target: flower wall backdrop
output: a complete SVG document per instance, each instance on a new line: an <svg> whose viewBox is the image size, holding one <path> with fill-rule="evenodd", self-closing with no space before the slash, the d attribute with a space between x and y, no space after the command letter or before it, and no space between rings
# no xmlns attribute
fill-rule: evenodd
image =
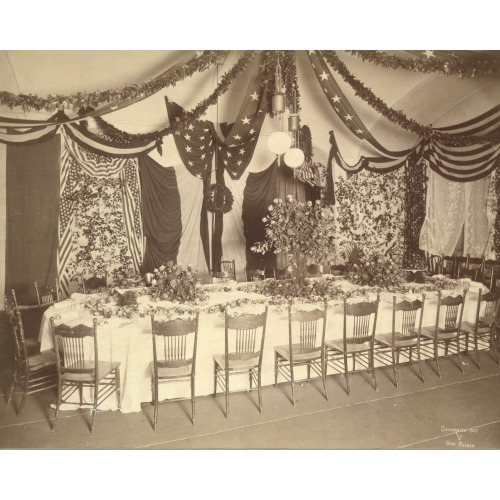
<svg viewBox="0 0 500 500"><path fill-rule="evenodd" d="M86 174L73 165L72 170L76 183L72 195L75 216L72 229L73 249L68 266L68 271L71 281L79 281L81 276L102 276L106 274L116 282L119 278L134 273L133 266L124 225L123 214L121 182L118 177L102 178L96 178Z"/></svg>
<svg viewBox="0 0 500 500"><path fill-rule="evenodd" d="M346 259L350 248L355 243L364 248L382 253L389 252L393 255L401 256L403 252L404 220L404 170L400 169L391 173L381 174L364 171L344 177L338 177L336 181L336 217L337 229L336 233L338 254L342 259Z"/></svg>

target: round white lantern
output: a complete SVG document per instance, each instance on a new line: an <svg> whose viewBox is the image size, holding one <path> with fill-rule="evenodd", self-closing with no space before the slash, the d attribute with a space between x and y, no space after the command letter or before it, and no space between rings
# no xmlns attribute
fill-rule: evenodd
<svg viewBox="0 0 500 500"><path fill-rule="evenodd" d="M304 162L305 158L304 154L302 150L298 148L292 148L285 152L284 158L285 164L294 169L300 167Z"/></svg>
<svg viewBox="0 0 500 500"><path fill-rule="evenodd" d="M267 143L268 147L273 153L279 155L284 153L289 150L292 144L292 139L290 135L286 132L273 132L269 137Z"/></svg>

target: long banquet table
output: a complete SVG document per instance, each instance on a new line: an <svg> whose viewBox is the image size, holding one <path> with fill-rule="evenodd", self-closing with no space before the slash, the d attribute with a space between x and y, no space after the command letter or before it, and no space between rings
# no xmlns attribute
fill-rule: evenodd
<svg viewBox="0 0 500 500"><path fill-rule="evenodd" d="M98 324L97 330L99 355L100 359L121 363L121 412L134 412L141 411L141 403L152 402L152 388L151 365L153 353L152 348L151 319L148 315L142 317L138 315L132 319L115 317L107 318L97 316ZM213 394L213 354L224 353L224 319L222 313L214 313L202 308L200 314L196 374L196 396ZM46 310L42 319L39 336L42 351L53 348L49 322L52 316L56 323L77 324L82 323L91 325L93 316L81 303L89 298L75 293L72 298L54 305ZM274 346L288 344L288 320L286 307L269 306L263 361L262 378L262 385L270 385L274 383ZM327 318L326 340L342 338L343 312L341 301L329 302ZM381 294L376 333L386 333L391 331L392 317L392 301L393 293L386 292ZM233 301L239 299L252 297L261 301L266 299L261 295L239 290L235 286L231 291L215 294L209 298L209 305ZM431 326L436 322L437 292L426 292L423 326ZM479 287L472 283L469 289L464 309L463 320L474 321L476 312ZM190 397L189 384L178 384L166 384L160 391L160 398ZM117 397L109 397L100 409L117 409ZM254 312L264 311L264 304L252 304L243 307ZM249 378L241 377L241 386L232 382L232 388L245 388ZM150 297L146 296L140 298L142 304L146 304ZM420 297L420 293L412 295Z"/></svg>

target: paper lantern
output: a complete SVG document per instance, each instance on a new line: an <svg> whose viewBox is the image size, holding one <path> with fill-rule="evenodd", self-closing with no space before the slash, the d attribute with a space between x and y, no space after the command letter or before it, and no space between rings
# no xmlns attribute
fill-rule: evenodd
<svg viewBox="0 0 500 500"><path fill-rule="evenodd" d="M288 129L290 132L294 132L299 130L299 115L297 114L290 114L290 115L288 119Z"/></svg>
<svg viewBox="0 0 500 500"><path fill-rule="evenodd" d="M305 158L304 154L302 150L298 148L292 148L285 152L284 158L285 164L294 169L300 167L304 162Z"/></svg>
<svg viewBox="0 0 500 500"><path fill-rule="evenodd" d="M274 153L278 155L282 154L289 150L292 144L292 139L290 135L286 132L273 132L268 139L267 144L270 150Z"/></svg>
<svg viewBox="0 0 500 500"><path fill-rule="evenodd" d="M285 95L282 93L278 93L273 95L272 100L272 110L274 114L283 113L285 110Z"/></svg>

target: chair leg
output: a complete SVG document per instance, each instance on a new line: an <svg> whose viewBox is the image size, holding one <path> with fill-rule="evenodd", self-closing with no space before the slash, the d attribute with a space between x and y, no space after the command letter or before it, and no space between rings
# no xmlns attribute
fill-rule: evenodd
<svg viewBox="0 0 500 500"><path fill-rule="evenodd" d="M227 370L225 373L225 387L226 407L226 419L230 418L229 417L229 373Z"/></svg>
<svg viewBox="0 0 500 500"><path fill-rule="evenodd" d="M155 432L157 430L158 412L158 392L159 394L158 387L158 382L155 378L154 383L154 387L153 394L154 402L153 400L154 405L154 409L153 428Z"/></svg>
<svg viewBox="0 0 500 500"><path fill-rule="evenodd" d="M21 416L26 400L28 391L29 383L29 372L26 372L24 378L24 387L22 399L19 410L18 411L17 416Z"/></svg>
<svg viewBox="0 0 500 500"><path fill-rule="evenodd" d="M259 404L259 408L261 415L263 412L262 400L261 385L261 367L259 367L258 370L258 392Z"/></svg>
<svg viewBox="0 0 500 500"><path fill-rule="evenodd" d="M457 352L459 363L460 368L462 373L464 373L464 370L461 358L459 334L457 333L456 341L457 347ZM476 337L476 341L477 343L477 339Z"/></svg>
<svg viewBox="0 0 500 500"><path fill-rule="evenodd" d="M310 361L307 365L307 379L310 380L310 370L311 368Z"/></svg>
<svg viewBox="0 0 500 500"><path fill-rule="evenodd" d="M195 424L195 378L194 374L192 375L191 376L191 393L192 413L192 422L194 426Z"/></svg>
<svg viewBox="0 0 500 500"><path fill-rule="evenodd" d="M438 374L439 378L441 378L441 374L440 370L438 352L438 345L436 341L434 343L434 351L435 359L437 367Z"/></svg>
<svg viewBox="0 0 500 500"><path fill-rule="evenodd" d="M275 381L274 385L275 389L277 387L278 373L278 353L276 350L274 353L275 361L275 365L274 369L275 373Z"/></svg>
<svg viewBox="0 0 500 500"><path fill-rule="evenodd" d="M120 369L118 366L115 370L115 382L117 394L118 406L119 411L121 408L121 384L120 373Z"/></svg>
<svg viewBox="0 0 500 500"><path fill-rule="evenodd" d="M58 378L58 394L56 406L55 411L55 415L54 422L52 426L52 432L54 432L56 423L58 418L59 409L62 401L62 383Z"/></svg>
<svg viewBox="0 0 500 500"><path fill-rule="evenodd" d="M290 369L291 391L292 391L292 403L294 407L295 405L295 400L294 381L294 374L293 365L290 361L289 365Z"/></svg>
<svg viewBox="0 0 500 500"><path fill-rule="evenodd" d="M252 370L253 369L249 370L249 385L251 391L252 389Z"/></svg>
<svg viewBox="0 0 500 500"><path fill-rule="evenodd" d="M480 366L479 353L478 344L478 340L477 335L475 335L474 340L474 345L476 361L476 364L479 370L481 368Z"/></svg>
<svg viewBox="0 0 500 500"><path fill-rule="evenodd" d="M409 350L409 360L410 364L412 362L413 348L414 347L410 347Z"/></svg>
<svg viewBox="0 0 500 500"><path fill-rule="evenodd" d="M419 369L420 373L420 377L422 381L422 383L425 383L425 381L423 373L421 357L420 352L420 347L418 344L417 349L417 354Z"/></svg>
<svg viewBox="0 0 500 500"><path fill-rule="evenodd" d="M448 353L449 341L446 341L445 344L445 357L449 356L448 355Z"/></svg>
<svg viewBox="0 0 500 500"><path fill-rule="evenodd" d="M328 392L326 382L326 370L327 366L326 362L326 358L322 356L321 362L321 366L323 385L324 387L325 397L328 402Z"/></svg>
<svg viewBox="0 0 500 500"><path fill-rule="evenodd" d="M349 373L348 366L347 358L347 354L345 351L344 354L344 369L346 381L346 385L347 395L350 395Z"/></svg>
<svg viewBox="0 0 500 500"><path fill-rule="evenodd" d="M374 387L377 392L378 392L378 387L377 382L375 369L374 362L374 355L373 348L370 352L370 362L372 375L374 383Z"/></svg>
<svg viewBox="0 0 500 500"><path fill-rule="evenodd" d="M214 362L214 388L213 397L216 397L217 387L217 365L215 361Z"/></svg>
<svg viewBox="0 0 500 500"><path fill-rule="evenodd" d="M98 384L94 389L94 405L92 409L91 410L92 415L91 424L91 434L93 434L93 432L97 410L98 400Z"/></svg>
<svg viewBox="0 0 500 500"><path fill-rule="evenodd" d="M81 385L79 385L79 394L80 406L82 406L83 402L83 386Z"/></svg>
<svg viewBox="0 0 500 500"><path fill-rule="evenodd" d="M9 405L12 399L15 387L17 384L17 362L14 367L14 370L12 375L12 379L9 397L7 402L7 406Z"/></svg>
<svg viewBox="0 0 500 500"><path fill-rule="evenodd" d="M397 371L396 360L396 355L394 347L392 347L392 358L393 366L394 382L397 389L398 387Z"/></svg>
<svg viewBox="0 0 500 500"><path fill-rule="evenodd" d="M498 366L499 363L500 364L498 356L497 347L497 342L495 338L495 331L494 329L491 333L491 338L490 342L491 348L494 354L494 358Z"/></svg>
<svg viewBox="0 0 500 500"><path fill-rule="evenodd" d="M356 361L356 356L354 352L352 355L353 371L354 373L355 369Z"/></svg>

